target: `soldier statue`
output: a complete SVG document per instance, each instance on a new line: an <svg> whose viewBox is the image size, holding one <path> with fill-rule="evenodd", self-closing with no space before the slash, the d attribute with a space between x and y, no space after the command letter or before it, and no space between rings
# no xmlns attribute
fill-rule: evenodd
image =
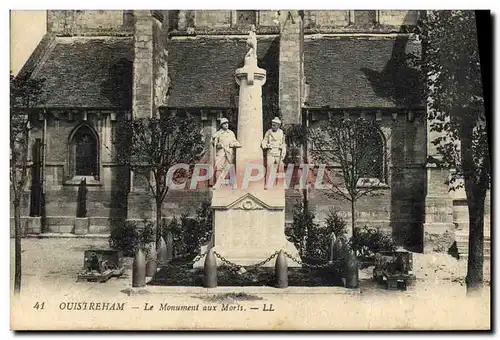
<svg viewBox="0 0 500 340"><path fill-rule="evenodd" d="M284 167L283 166L283 160L286 154L286 147L285 136L283 132L280 128L281 124L280 118L276 117L271 121L272 127L265 134L261 144L262 149L266 152L266 185L267 187L270 183L267 182L272 171L282 172Z"/></svg>
<svg viewBox="0 0 500 340"><path fill-rule="evenodd" d="M227 172L231 166L235 164L235 155L234 148L240 148L241 146L235 136L234 132L229 129L229 120L226 118L222 118L220 122L220 128L214 135L212 139L212 144L215 149L215 158L214 163L215 177L215 181L217 181L223 172Z"/></svg>

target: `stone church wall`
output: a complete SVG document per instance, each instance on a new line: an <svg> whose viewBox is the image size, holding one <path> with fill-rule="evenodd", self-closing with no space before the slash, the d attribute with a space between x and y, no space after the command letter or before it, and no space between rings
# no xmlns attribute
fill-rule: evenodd
<svg viewBox="0 0 500 340"><path fill-rule="evenodd" d="M199 10L195 12L195 27L217 28L221 28L225 27L226 28L230 27L232 22L231 19L231 10Z"/></svg>
<svg viewBox="0 0 500 340"><path fill-rule="evenodd" d="M323 10L306 10L304 17L304 27L308 28L333 27L341 27L349 25L349 10L333 10L329 11Z"/></svg>
<svg viewBox="0 0 500 340"><path fill-rule="evenodd" d="M83 123L92 126L96 131L100 139L99 160L99 180L95 183L88 182L87 205L87 215L90 221L90 233L108 233L111 219L126 218L137 220L150 219L154 214L154 203L146 183L137 175L131 181L131 189L128 193L128 172L118 165L112 155L115 147L112 143L112 134L116 133L116 122L112 122L109 115L101 114L99 119L96 114L87 114L87 120L82 120L83 112L81 116L75 114L72 120L67 120L68 114L57 119L50 115L47 124L47 154L45 171L46 185L46 200L47 232L64 233L71 233L76 215L78 182L71 182L71 176L69 172L69 144L70 136L76 127ZM184 213L194 216L203 201L208 199L208 190L203 188L196 190L171 190L166 197L163 207L163 216L168 219L175 215L179 217ZM29 176L28 182L23 199L21 215L26 219L29 215L31 181ZM43 122L41 120L32 133L32 139L41 138ZM13 232L13 219L11 217L11 229ZM210 130L204 129L203 132L210 134ZM13 208L11 203L11 216L13 217ZM210 140L208 134L206 140Z"/></svg>
<svg viewBox="0 0 500 340"><path fill-rule="evenodd" d="M116 10L49 10L47 13L47 31L59 35L91 35L101 33L131 33L133 30L133 18L130 11Z"/></svg>
<svg viewBox="0 0 500 340"><path fill-rule="evenodd" d="M356 226L380 227L388 232L392 232L401 244L412 246L421 244L421 238L424 219L424 209L426 178L425 167L426 154L425 145L425 120L423 116L417 114L410 122L407 114L398 114L395 118L385 114L380 125L386 139L386 147L391 151L387 156L388 161L387 186L379 189L372 195L362 197L356 203ZM349 223L351 219L351 206L349 201L327 197L326 190L316 190L311 192L309 197L311 206L315 207L318 222L322 223L331 209L339 211ZM290 222L291 214L286 218Z"/></svg>

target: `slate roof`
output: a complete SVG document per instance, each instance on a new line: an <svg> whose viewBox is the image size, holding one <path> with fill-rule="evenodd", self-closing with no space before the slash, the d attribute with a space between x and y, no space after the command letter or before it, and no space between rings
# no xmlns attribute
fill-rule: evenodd
<svg viewBox="0 0 500 340"><path fill-rule="evenodd" d="M325 37L314 40L306 40L304 44L305 57L304 68L306 80L310 85L310 91L307 106L314 107L348 108L367 107L389 108L394 107L422 107L422 87L417 70L408 66L408 52L419 54L419 44L406 36L392 37L359 37L348 36L344 37Z"/></svg>
<svg viewBox="0 0 500 340"><path fill-rule="evenodd" d="M419 53L419 44L405 36L393 37L362 37L346 36L330 38L307 39L304 44L305 53L304 70L307 82L311 85L307 107L355 108L359 107L380 108L402 107L407 108L422 107L421 87L416 70L408 66L408 53ZM173 107L229 107L234 106L233 99L238 90L233 77L234 70L242 65L246 50L245 39L198 38L189 40L172 40L169 44L169 75L172 81L172 86L168 106ZM259 66L267 70L268 79L263 89L264 94L270 90L277 91L279 50L279 37L272 40L260 38L258 44Z"/></svg>
<svg viewBox="0 0 500 340"><path fill-rule="evenodd" d="M419 50L419 44L405 37L336 37L307 38L304 44L305 53L304 70L310 90L307 107L355 108L359 107L380 108L403 107L407 108L422 107L421 88L417 71L408 66L407 52ZM49 45L36 62L30 61L36 66L34 76L46 78L46 97L43 105L51 107L131 108L133 69L133 39L129 37L94 37L82 38L56 37ZM234 80L234 70L243 65L243 59L246 52L246 38L198 37L193 39L173 39L168 42L168 70L172 85L167 106L180 108L197 107L235 107L239 89ZM275 36L260 36L258 42L258 65L267 70L267 80L263 90L264 102L277 100L279 71L279 38Z"/></svg>
<svg viewBox="0 0 500 340"><path fill-rule="evenodd" d="M234 73L236 69L243 66L244 57L247 51L246 38L197 38L184 40L171 40L168 44L169 53L168 58L168 68L172 86L167 105L171 107L235 107L234 99L239 90L234 79ZM258 66L267 70L267 79L263 89L263 93L270 90L277 91L279 52L279 39L270 37L262 38L258 38Z"/></svg>
<svg viewBox="0 0 500 340"><path fill-rule="evenodd" d="M46 78L45 89L45 97L42 105L50 107L64 107L83 108L87 107L98 108L131 108L133 42L131 37L121 38L117 37L103 38L96 37L90 38L59 38L54 39L43 56L41 56L33 73L33 78Z"/></svg>

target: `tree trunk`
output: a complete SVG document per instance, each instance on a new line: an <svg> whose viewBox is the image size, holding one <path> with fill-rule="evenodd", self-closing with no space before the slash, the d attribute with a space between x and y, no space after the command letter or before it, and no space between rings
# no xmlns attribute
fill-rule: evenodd
<svg viewBox="0 0 500 340"><path fill-rule="evenodd" d="M308 223L309 213L309 206L307 194L307 189L303 189L303 209L305 220L305 225L304 236L302 242L302 247L303 250L300 256L307 255L309 251L309 244L310 240L309 236L310 230Z"/></svg>
<svg viewBox="0 0 500 340"><path fill-rule="evenodd" d="M352 198L351 203L351 216L352 234L353 239L354 237L356 232L355 227L355 202Z"/></svg>
<svg viewBox="0 0 500 340"><path fill-rule="evenodd" d="M158 242L161 236L161 229L162 211L161 212L162 205L162 200L161 202L158 198L156 201L156 237L155 241Z"/></svg>
<svg viewBox="0 0 500 340"><path fill-rule="evenodd" d="M15 269L14 290L14 294L19 294L21 289L21 258L21 240L22 232L20 208L20 200L16 199L14 201L14 208L15 230L15 245L14 249L15 253Z"/></svg>
<svg viewBox="0 0 500 340"><path fill-rule="evenodd" d="M467 293L471 293L479 291L483 288L483 275L484 253L484 209L486 190L482 188L477 188L475 183L466 183L466 191L468 203L469 221L468 259L466 283L467 285Z"/></svg>
<svg viewBox="0 0 500 340"><path fill-rule="evenodd" d="M308 152L307 143L301 143L299 147L300 147L300 153L299 158L300 160L298 166L301 164L308 164ZM309 209L308 190L306 184L302 190L303 200L303 208L304 216L309 216ZM306 249L308 240L307 239L310 231L306 223L306 229L304 234L304 238L306 238L302 240L302 246L300 250L300 257L307 253ZM307 126L307 118L303 117L302 126Z"/></svg>
<svg viewBox="0 0 500 340"><path fill-rule="evenodd" d="M468 257L467 275L466 280L468 294L482 289L483 285L483 266L484 256L483 252L484 238L484 206L486 191L486 185L482 185L481 180L478 180L479 175L475 169L473 149L473 130L475 122L463 121L460 133L461 149L460 147L462 165L463 169L469 216L469 239L468 244L469 248Z"/></svg>

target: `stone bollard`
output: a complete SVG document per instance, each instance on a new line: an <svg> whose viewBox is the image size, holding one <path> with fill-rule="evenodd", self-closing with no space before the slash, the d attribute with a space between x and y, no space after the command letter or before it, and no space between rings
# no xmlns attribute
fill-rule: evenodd
<svg viewBox="0 0 500 340"><path fill-rule="evenodd" d="M173 256L173 236L171 231L169 230L167 231L166 240L166 255L167 263L168 263L172 260Z"/></svg>
<svg viewBox="0 0 500 340"><path fill-rule="evenodd" d="M145 258L144 254L140 248L136 252L135 256L132 269L132 287L145 287L146 267Z"/></svg>
<svg viewBox="0 0 500 340"><path fill-rule="evenodd" d="M335 257L335 246L336 238L334 233L332 232L331 236L330 237L330 247L329 262L333 262L336 258Z"/></svg>
<svg viewBox="0 0 500 340"><path fill-rule="evenodd" d="M204 265L204 287L209 288L213 288L217 287L217 264L215 256L213 249L210 249L206 255Z"/></svg>
<svg viewBox="0 0 500 340"><path fill-rule="evenodd" d="M346 260L346 280L345 287L348 288L358 288L359 286L359 278L358 263L355 252L351 249L348 253Z"/></svg>
<svg viewBox="0 0 500 340"><path fill-rule="evenodd" d="M155 242L151 242L149 245L149 258L147 262L146 263L146 276L148 277L152 277L156 274L157 268L157 255L155 247Z"/></svg>
<svg viewBox="0 0 500 340"><path fill-rule="evenodd" d="M159 240L158 246L157 249L158 265L160 266L164 266L168 263L167 256L167 248L166 243L163 237L161 236Z"/></svg>
<svg viewBox="0 0 500 340"><path fill-rule="evenodd" d="M276 283L276 287L279 288L287 288L288 286L288 271L286 258L283 250L280 250L280 251L277 257L275 267Z"/></svg>

